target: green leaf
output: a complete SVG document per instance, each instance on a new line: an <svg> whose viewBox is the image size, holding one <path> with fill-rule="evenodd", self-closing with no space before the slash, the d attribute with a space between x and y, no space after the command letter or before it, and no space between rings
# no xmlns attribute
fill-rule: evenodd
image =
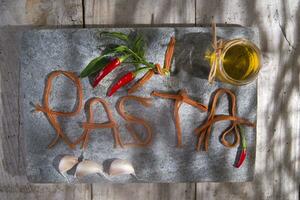
<svg viewBox="0 0 300 200"><path fill-rule="evenodd" d="M123 45L121 45L119 46L114 48L112 51L116 53L123 53L127 51L128 49L128 47Z"/></svg>
<svg viewBox="0 0 300 200"><path fill-rule="evenodd" d="M83 78L88 76L96 72L104 67L109 63L110 59L108 55L102 55L104 56L97 57L91 61L90 62L80 74L80 78Z"/></svg>
<svg viewBox="0 0 300 200"><path fill-rule="evenodd" d="M126 34L119 32L102 32L101 31L100 36L104 36L108 37L115 38L119 39L125 42L128 42L129 39L127 34Z"/></svg>
<svg viewBox="0 0 300 200"><path fill-rule="evenodd" d="M142 59L144 59L145 53L145 45L144 41L143 36L137 33L132 33L129 38L130 38L129 44L129 48L138 56ZM141 59L134 58L133 60L137 62ZM135 64L136 68L139 68L140 64Z"/></svg>
<svg viewBox="0 0 300 200"><path fill-rule="evenodd" d="M114 45L110 47L108 47L104 50L102 51L102 55L106 55L115 56L118 54L122 53L123 54L127 52L128 49L129 48L123 45Z"/></svg>
<svg viewBox="0 0 300 200"><path fill-rule="evenodd" d="M138 55L142 58L144 58L145 52L145 44L142 36L140 35L139 34L134 42L134 51L136 51L137 55Z"/></svg>
<svg viewBox="0 0 300 200"><path fill-rule="evenodd" d="M143 38L140 34L135 34L135 35L130 37L130 41L129 48L130 48L138 55L142 58L144 58L144 52L145 54L144 48L145 44Z"/></svg>

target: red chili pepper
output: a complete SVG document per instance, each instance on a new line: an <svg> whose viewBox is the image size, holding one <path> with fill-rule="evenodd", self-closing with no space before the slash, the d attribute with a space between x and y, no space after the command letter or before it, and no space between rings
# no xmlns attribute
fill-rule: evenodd
<svg viewBox="0 0 300 200"><path fill-rule="evenodd" d="M94 89L96 87L103 78L116 68L125 60L129 57L127 56L122 56L124 57L116 58L114 59L107 64L97 75L92 85Z"/></svg>
<svg viewBox="0 0 300 200"><path fill-rule="evenodd" d="M127 84L135 78L136 74L135 72L130 72L126 74L118 80L118 82L114 85L113 86L108 93L108 96L110 96L114 94L118 89Z"/></svg>
<svg viewBox="0 0 300 200"><path fill-rule="evenodd" d="M235 165L236 168L239 168L243 163L246 158L247 152L247 148L246 139L244 135L243 129L239 126L238 127L240 131L241 140L242 150L239 154L239 157Z"/></svg>
<svg viewBox="0 0 300 200"><path fill-rule="evenodd" d="M241 153L240 154L239 159L236 164L235 167L238 168L242 165L246 157L246 149L242 149Z"/></svg>
<svg viewBox="0 0 300 200"><path fill-rule="evenodd" d="M117 90L130 82L135 79L136 75L140 74L140 73L149 71L149 70L153 68L151 67L143 67L145 68L141 68L135 71L133 71L129 72L119 79L115 85L114 84L110 90L107 95L110 96L114 94Z"/></svg>

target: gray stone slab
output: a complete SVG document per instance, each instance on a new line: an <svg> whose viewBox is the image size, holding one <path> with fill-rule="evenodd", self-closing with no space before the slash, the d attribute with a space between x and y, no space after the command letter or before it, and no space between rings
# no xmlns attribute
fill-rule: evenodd
<svg viewBox="0 0 300 200"><path fill-rule="evenodd" d="M26 138L26 147L27 175L30 181L38 183L66 182L65 178L60 175L53 166L54 159L61 154L69 154L80 156L82 152L78 146L75 150L70 150L61 140L53 149L48 149L47 145L56 136L54 131L43 113L33 113L34 108L32 104L41 103L46 78L49 73L55 70L67 70L79 73L90 60L101 53L100 49L108 43L108 39L99 39L97 33L104 30L125 32L138 31L144 34L147 42L147 60L163 64L164 54L170 35L176 35L177 43L171 77L167 78L156 76L138 92L134 95L148 97L153 90L176 93L181 88L186 88L190 96L202 103L208 104L210 96L217 88L224 87L232 89L237 95L237 105L238 115L255 122L256 118L257 92L256 82L241 87L237 87L218 82L212 85L207 82L208 65L203 58L210 44L210 29L197 27L189 28L144 28L132 29L128 28L112 29L69 29L47 30L32 30L24 33L22 42L20 98L22 112L21 117L21 129ZM94 160L100 163L112 158L121 158L130 160L135 167L138 180L129 176L116 177L109 181L97 175L89 176L80 180L70 179L72 183L81 182L188 182L213 181L227 181L234 182L251 181L254 175L256 131L250 128L245 129L248 145L248 155L246 161L240 169L233 168L233 164L236 156L237 148L226 148L219 141L219 136L228 123L219 123L214 126L210 142L210 148L208 152L199 152L195 151L196 138L192 131L205 120L207 113L200 112L193 107L183 104L180 111L181 122L183 137L183 148L176 148L176 133L172 116L174 101L152 97L153 104L151 108L142 107L133 102L128 103L126 108L129 112L145 119L150 123L154 131L154 138L152 146L148 148L113 148L113 138L110 129L93 130L89 146L84 153L85 158ZM116 113L115 105L117 100L127 92L123 89L111 98L106 97L107 88L112 84L119 75L133 67L129 65L118 69L103 80L102 85L93 90L86 78L82 80L84 96L84 103L92 97L102 97L109 103L115 118L119 124L122 138L128 141L130 138L124 126L126 122ZM76 91L71 82L64 78L57 78L54 82L54 88L51 98L51 105L54 109L67 111L72 109L75 102ZM218 29L218 36L225 39L242 37L257 42L257 35L253 29L242 27L224 27ZM85 113L83 109L79 115L71 118L59 118L65 132L72 138L79 136L82 132L80 122L86 122ZM103 122L107 120L106 116L101 106L95 106L96 120ZM223 98L218 107L217 113L227 113L228 98ZM144 132L141 127L137 127L138 132Z"/></svg>

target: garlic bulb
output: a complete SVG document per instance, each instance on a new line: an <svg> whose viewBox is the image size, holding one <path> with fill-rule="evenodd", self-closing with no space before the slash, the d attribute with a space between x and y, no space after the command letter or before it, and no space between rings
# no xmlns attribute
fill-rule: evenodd
<svg viewBox="0 0 300 200"><path fill-rule="evenodd" d="M120 159L116 159L112 161L109 168L109 175L112 176L120 175L124 175L128 174L129 175L131 174L135 176L135 171L132 165L128 160Z"/></svg>
<svg viewBox="0 0 300 200"><path fill-rule="evenodd" d="M102 175L104 175L103 171L103 167L97 163L93 161L89 160L83 160L83 161L79 163L76 169L75 176L76 177L78 178L86 176L86 175L98 173Z"/></svg>
<svg viewBox="0 0 300 200"><path fill-rule="evenodd" d="M68 155L64 155L66 156L62 157L59 163L59 164L58 168L60 173L62 174L62 173L66 172L75 166L78 162L78 158L73 156Z"/></svg>

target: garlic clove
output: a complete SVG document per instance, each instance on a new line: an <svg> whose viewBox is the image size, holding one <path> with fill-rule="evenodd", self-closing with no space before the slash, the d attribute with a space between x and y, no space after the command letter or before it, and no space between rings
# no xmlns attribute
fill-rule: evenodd
<svg viewBox="0 0 300 200"><path fill-rule="evenodd" d="M132 164L127 160L123 159L116 159L112 161L109 168L109 174L110 176L123 175L130 175L130 174L135 176L135 171Z"/></svg>
<svg viewBox="0 0 300 200"><path fill-rule="evenodd" d="M93 161L89 160L83 160L83 161L79 163L76 169L75 176L75 177L79 178L83 177L87 175L98 173L105 176L103 172L103 166Z"/></svg>
<svg viewBox="0 0 300 200"><path fill-rule="evenodd" d="M77 157L68 155L67 155L63 157L62 157L59 163L59 164L58 168L60 173L62 174L62 173L66 172L72 168L79 162Z"/></svg>

